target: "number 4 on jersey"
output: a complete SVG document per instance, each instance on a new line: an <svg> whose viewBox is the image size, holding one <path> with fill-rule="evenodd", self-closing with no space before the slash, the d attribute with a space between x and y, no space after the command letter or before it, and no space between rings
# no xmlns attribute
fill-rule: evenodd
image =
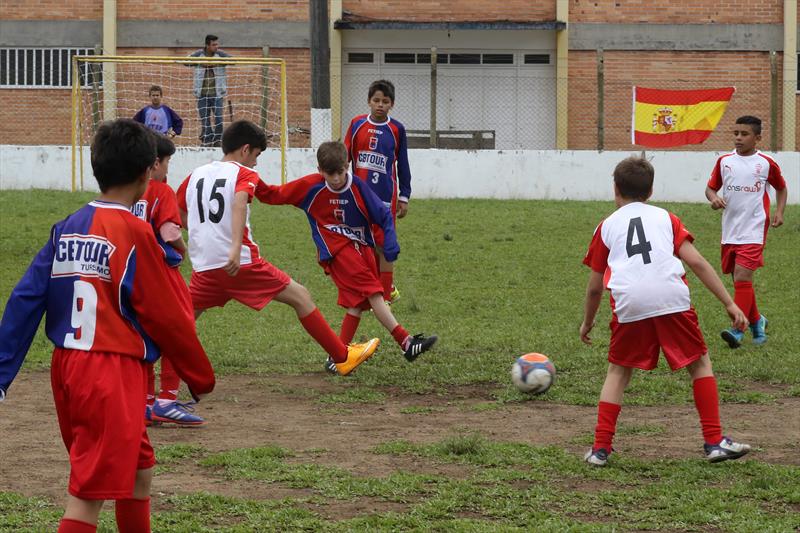
<svg viewBox="0 0 800 533"><path fill-rule="evenodd" d="M652 250L652 246L650 242L646 240L641 217L630 218L628 229L626 244L626 250L629 258L635 255L641 255L644 264L651 264L650 250ZM638 244L633 244L634 233Z"/></svg>

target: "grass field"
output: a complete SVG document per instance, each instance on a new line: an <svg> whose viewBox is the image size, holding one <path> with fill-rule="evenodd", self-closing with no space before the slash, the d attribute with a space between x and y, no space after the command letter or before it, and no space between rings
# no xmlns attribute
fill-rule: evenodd
<svg viewBox="0 0 800 533"><path fill-rule="evenodd" d="M588 269L580 264L596 224L614 209L611 202L495 201L485 200L414 200L408 217L398 223L402 249L395 279L403 297L392 310L408 331L439 334L436 350L408 366L389 336L370 315L363 320L358 335L382 337L380 354L348 378L330 378L321 373L324 354L304 333L290 308L273 303L259 314L236 304L203 314L197 328L222 382L236 376L296 384L277 391L289 402L305 402L321 416L333 409L379 411L399 396L417 398L401 412L407 425L390 438L377 436L364 457L400 457L413 470L395 469L374 476L322 460L325 449L289 448L268 441L258 446L213 450L196 442L191 431L179 436L183 442L157 445L158 477L189 468L227 485L284 487L289 495L283 498L232 496L230 490L194 491L191 485L159 497L154 509L154 531L380 530L503 531L610 531L614 530L791 531L800 527L800 469L797 461L784 464L753 459L711 467L690 451L661 459L618 453L611 467L601 471L586 468L572 448L591 444L590 434L546 446L495 439L484 427L453 427L449 437L412 441L403 436L425 415L445 419L454 407L442 399L476 390L484 400L469 405L489 420L511 412L563 406L585 415L596 403L606 367L608 305L604 301L591 348L582 344L577 335ZM759 308L771 321L767 346L730 351L719 339L719 331L728 326L723 308L690 273L690 287L718 378L723 402L756 406L765 411L800 397L800 281L800 208L788 207L785 226L770 232L765 267L755 275ZM47 236L51 224L82 205L91 195L40 191L0 192L0 300L4 301ZM255 205L250 222L263 255L307 287L336 330L341 320L334 287L317 265L304 213L292 208ZM45 489L7 493L0 483L0 531L54 529L62 504ZM635 375L624 404L686 410L691 406L691 385L684 373L671 374L662 364L655 372ZM549 354L558 369L557 383L546 395L534 398L521 395L510 385L509 368L516 355L532 351ZM704 204L663 204L683 219L702 254L718 266L719 215ZM32 346L22 373L34 373L48 367L50 343L40 332ZM658 440L668 430L648 422L620 426L620 436ZM318 512L320 501L329 500L379 502L343 514ZM8 400L0 405L0 419L14 420L13 404L27 401L11 388ZM104 512L102 531L113 531L113 513ZM800 432L800 419L786 420Z"/></svg>

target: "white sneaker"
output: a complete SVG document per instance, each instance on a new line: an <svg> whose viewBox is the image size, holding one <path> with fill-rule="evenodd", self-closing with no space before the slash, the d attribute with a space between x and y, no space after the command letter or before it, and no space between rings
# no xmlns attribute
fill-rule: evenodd
<svg viewBox="0 0 800 533"><path fill-rule="evenodd" d="M745 455L751 451L751 446L747 444L734 442L729 437L723 437L721 441L716 445L703 444L706 457L709 461L713 463L737 459Z"/></svg>
<svg viewBox="0 0 800 533"><path fill-rule="evenodd" d="M594 451L591 449L586 453L583 460L591 465L599 467L603 467L607 465L609 453L603 448Z"/></svg>

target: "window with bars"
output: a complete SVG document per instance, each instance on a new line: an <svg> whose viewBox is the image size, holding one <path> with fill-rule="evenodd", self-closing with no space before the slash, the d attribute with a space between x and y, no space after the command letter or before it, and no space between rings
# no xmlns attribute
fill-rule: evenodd
<svg viewBox="0 0 800 533"><path fill-rule="evenodd" d="M72 57L76 55L94 55L94 49L90 48L0 48L0 88L72 88ZM102 84L102 72L91 64L85 62L81 67L80 75L82 86L89 86L93 81Z"/></svg>

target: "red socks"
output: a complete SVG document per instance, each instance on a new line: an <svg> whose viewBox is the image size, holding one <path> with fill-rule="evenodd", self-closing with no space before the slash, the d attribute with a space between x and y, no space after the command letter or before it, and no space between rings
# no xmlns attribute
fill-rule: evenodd
<svg viewBox="0 0 800 533"><path fill-rule="evenodd" d="M115 505L115 515L119 533L151 533L150 522L150 498L142 500L136 499L126 499L116 500Z"/></svg>
<svg viewBox="0 0 800 533"><path fill-rule="evenodd" d="M757 307L753 285L751 281L739 281L734 283L734 287L735 291L734 296L734 300L746 316L751 324L757 322L760 318L760 314Z"/></svg>
<svg viewBox="0 0 800 533"><path fill-rule="evenodd" d="M608 402L600 401L598 405L597 424L595 430L595 437L592 449L594 451L604 448L609 455L612 450L612 443L616 428L617 420L621 409L621 405Z"/></svg>
<svg viewBox="0 0 800 533"><path fill-rule="evenodd" d="M408 347L408 343L410 336L406 330L399 324L390 332L396 342L400 345L401 349L405 351Z"/></svg>
<svg viewBox="0 0 800 533"><path fill-rule="evenodd" d="M343 320L339 337L344 344L349 344L353 339L360 323L360 316L356 316L349 313L346 313Z"/></svg>
<svg viewBox="0 0 800 533"><path fill-rule="evenodd" d="M381 271L380 274L380 278L383 290L383 297L385 301L390 301L393 283L393 271L385 272Z"/></svg>
<svg viewBox="0 0 800 533"><path fill-rule="evenodd" d="M693 385L693 390L695 405L699 415L704 439L707 444L716 445L722 440L722 433L719 412L719 404L717 383L714 376L708 376L694 380Z"/></svg>
<svg viewBox="0 0 800 533"><path fill-rule="evenodd" d="M166 357L162 357L160 360L161 367L160 372L160 391L157 399L170 400L174 401L177 400L177 395L180 385L180 380L170 360Z"/></svg>
<svg viewBox="0 0 800 533"><path fill-rule="evenodd" d="M96 533L97 526L81 521L66 518L62 518L57 531L59 533Z"/></svg>
<svg viewBox="0 0 800 533"><path fill-rule="evenodd" d="M146 400L146 404L153 406L155 399L155 379L154 364L150 363L146 363L147 385Z"/></svg>
<svg viewBox="0 0 800 533"><path fill-rule="evenodd" d="M331 328L317 307L311 313L299 319L302 325L306 330L316 341L331 357L335 362L340 363L346 361L348 351L347 347Z"/></svg>

